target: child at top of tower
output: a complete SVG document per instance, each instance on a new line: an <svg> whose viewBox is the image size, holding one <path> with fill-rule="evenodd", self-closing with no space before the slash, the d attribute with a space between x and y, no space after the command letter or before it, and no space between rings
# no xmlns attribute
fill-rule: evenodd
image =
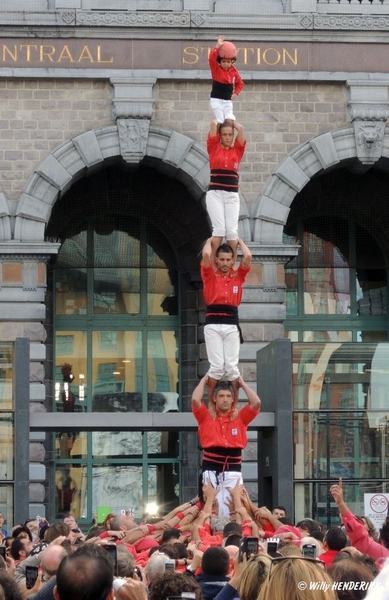
<svg viewBox="0 0 389 600"><path fill-rule="evenodd" d="M224 36L219 35L215 47L210 51L208 59L212 77L212 87L210 99L210 107L218 123L234 121L235 117L233 113L233 102L242 90L244 86L243 80L234 65L237 55L237 50L234 44L224 40Z"/></svg>

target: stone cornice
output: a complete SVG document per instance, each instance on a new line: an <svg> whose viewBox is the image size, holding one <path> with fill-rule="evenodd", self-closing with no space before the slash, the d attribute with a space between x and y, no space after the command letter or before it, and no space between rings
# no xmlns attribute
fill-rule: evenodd
<svg viewBox="0 0 389 600"><path fill-rule="evenodd" d="M118 28L122 37L133 37L137 29L142 36L146 27L151 37L158 36L158 30L164 37L168 32L175 37L193 39L193 33L209 36L213 39L217 30L234 30L234 39L252 39L254 32L261 32L261 39L286 39L292 42L293 36L316 32L321 36L324 31L341 33L344 41L354 32L360 36L363 31L374 32L375 36L389 29L389 5L378 5L379 11L370 7L360 15L360 4L357 3L358 15L354 6L325 5L332 8L324 13L322 4L319 12L299 11L280 14L260 14L261 7L258 3L258 14L235 13L232 21L230 16L205 10L167 11L147 11L60 9L41 12L35 11L2 11L2 36L14 37L19 35L44 38L51 35L65 37L74 36L74 27L84 38L93 38L97 35L116 36Z"/></svg>
<svg viewBox="0 0 389 600"><path fill-rule="evenodd" d="M49 260L51 256L58 254L59 249L61 245L60 243L44 242L29 242L11 241L9 242L0 242L0 260L4 261L25 260L36 260L40 262Z"/></svg>
<svg viewBox="0 0 389 600"><path fill-rule="evenodd" d="M287 262L292 258L298 255L300 246L291 244L261 244L253 242L246 242L252 255L252 259L254 263L273 262L280 264L283 264Z"/></svg>

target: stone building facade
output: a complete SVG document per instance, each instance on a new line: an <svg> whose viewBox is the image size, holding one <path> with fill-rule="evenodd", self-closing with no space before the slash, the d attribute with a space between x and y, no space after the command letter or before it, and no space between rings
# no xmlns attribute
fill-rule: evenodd
<svg viewBox="0 0 389 600"><path fill-rule="evenodd" d="M32 0L30 11L23 11L22 3L15 0L3 11L0 44L0 340L9 341L23 336L31 341L30 390L31 423L29 511L55 518L55 474L52 463L55 452L44 424L53 409L56 381L53 270L60 247L79 221L93 219L94 196L72 195L77 186L112 168L132 174L140 165L144 170L144 184L153 206L145 207L141 196L135 196L132 211L143 211L169 242L180 277L180 410L188 413L191 391L207 367L202 328L204 319L198 263L199 250L210 231L204 204L209 172L205 143L210 120L207 54L221 31L239 46L238 65L246 85L235 104L235 112L246 132L247 150L240 171L240 234L252 250L254 266L246 285L240 315L245 342L241 350L241 369L244 379L261 392L261 382L257 381L257 353L271 342L286 337L285 266L297 256L301 240L284 237L289 215L326 215L293 203L303 190L315 197L315 184L321 177L345 171L385 179L388 175L389 142L385 127L389 111L389 75L386 57L389 18L382 3L319 3L300 0L239 3L197 0L130 1ZM193 430L181 438L181 498L195 495L198 466L190 457L199 453ZM351 210L352 198L343 198L339 214L355 213L359 220L374 222L380 213L384 222L369 230L386 242L385 225L387 216L373 199L368 207L365 199ZM245 480L254 499L258 499L258 431L267 422L260 417L251 433L244 469ZM160 190L174 184L173 193L164 195L158 207ZM71 429L57 412L58 431ZM145 184L148 176L159 178L154 188ZM329 213L336 215L336 206L327 206ZM123 210L131 215L129 199Z"/></svg>

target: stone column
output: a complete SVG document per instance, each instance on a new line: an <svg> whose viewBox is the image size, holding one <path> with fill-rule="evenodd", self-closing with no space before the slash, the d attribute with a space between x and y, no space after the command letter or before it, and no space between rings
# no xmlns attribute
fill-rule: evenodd
<svg viewBox="0 0 389 600"><path fill-rule="evenodd" d="M59 244L49 243L22 243L16 241L0 243L0 341L13 341L17 338L28 338L30 342L30 375L29 398L25 400L29 402L30 412L44 411L43 403L46 395L44 382L45 376L43 363L46 357L45 339L46 333L43 324L45 318L46 266L50 256L58 252ZM45 515L44 501L45 497L44 481L47 477L43 463L45 452L43 442L45 438L44 434L35 433L30 435L30 440L20 440L20 443L29 443L30 459L29 477L30 481L29 492L29 516Z"/></svg>

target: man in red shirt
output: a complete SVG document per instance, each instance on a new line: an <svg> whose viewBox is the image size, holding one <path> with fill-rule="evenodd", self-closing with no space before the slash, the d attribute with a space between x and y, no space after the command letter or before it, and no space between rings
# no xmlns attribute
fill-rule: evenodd
<svg viewBox="0 0 389 600"><path fill-rule="evenodd" d="M243 284L251 268L251 251L241 239L237 239L243 256L238 269L233 269L234 255L229 245L223 244L217 249L215 261L217 269L214 269L212 252L211 239L208 239L203 248L201 267L201 273L204 298L207 305L204 333L206 347L210 368L208 372L209 397L210 401L216 384L223 376L233 385L235 392L235 404L237 404L238 396L238 380L240 373L238 368L240 344L242 340L239 324L238 309L242 299Z"/></svg>
<svg viewBox="0 0 389 600"><path fill-rule="evenodd" d="M234 398L231 388L227 382L220 382L210 402L213 402L217 418L213 418L203 402L204 391L208 380L207 374L201 380L193 392L191 402L192 412L199 425L198 432L200 444L203 450L202 471L202 483L209 483L215 488L219 489L216 499L218 503L219 515L229 515L229 510L226 502L229 496L229 490L236 486L238 482L242 484L241 465L242 450L247 446L247 426L259 414L261 402L257 394L239 376L239 385L247 395L248 403L236 414L233 408Z"/></svg>
<svg viewBox="0 0 389 600"><path fill-rule="evenodd" d="M238 223L240 207L239 188L239 178L238 169L244 153L246 145L243 126L235 121L219 124L215 120L210 123L210 129L207 139L207 148L210 166L210 181L206 197L206 206L212 225L212 248L214 256L224 237L236 255L238 233ZM235 139L235 129L238 133Z"/></svg>

